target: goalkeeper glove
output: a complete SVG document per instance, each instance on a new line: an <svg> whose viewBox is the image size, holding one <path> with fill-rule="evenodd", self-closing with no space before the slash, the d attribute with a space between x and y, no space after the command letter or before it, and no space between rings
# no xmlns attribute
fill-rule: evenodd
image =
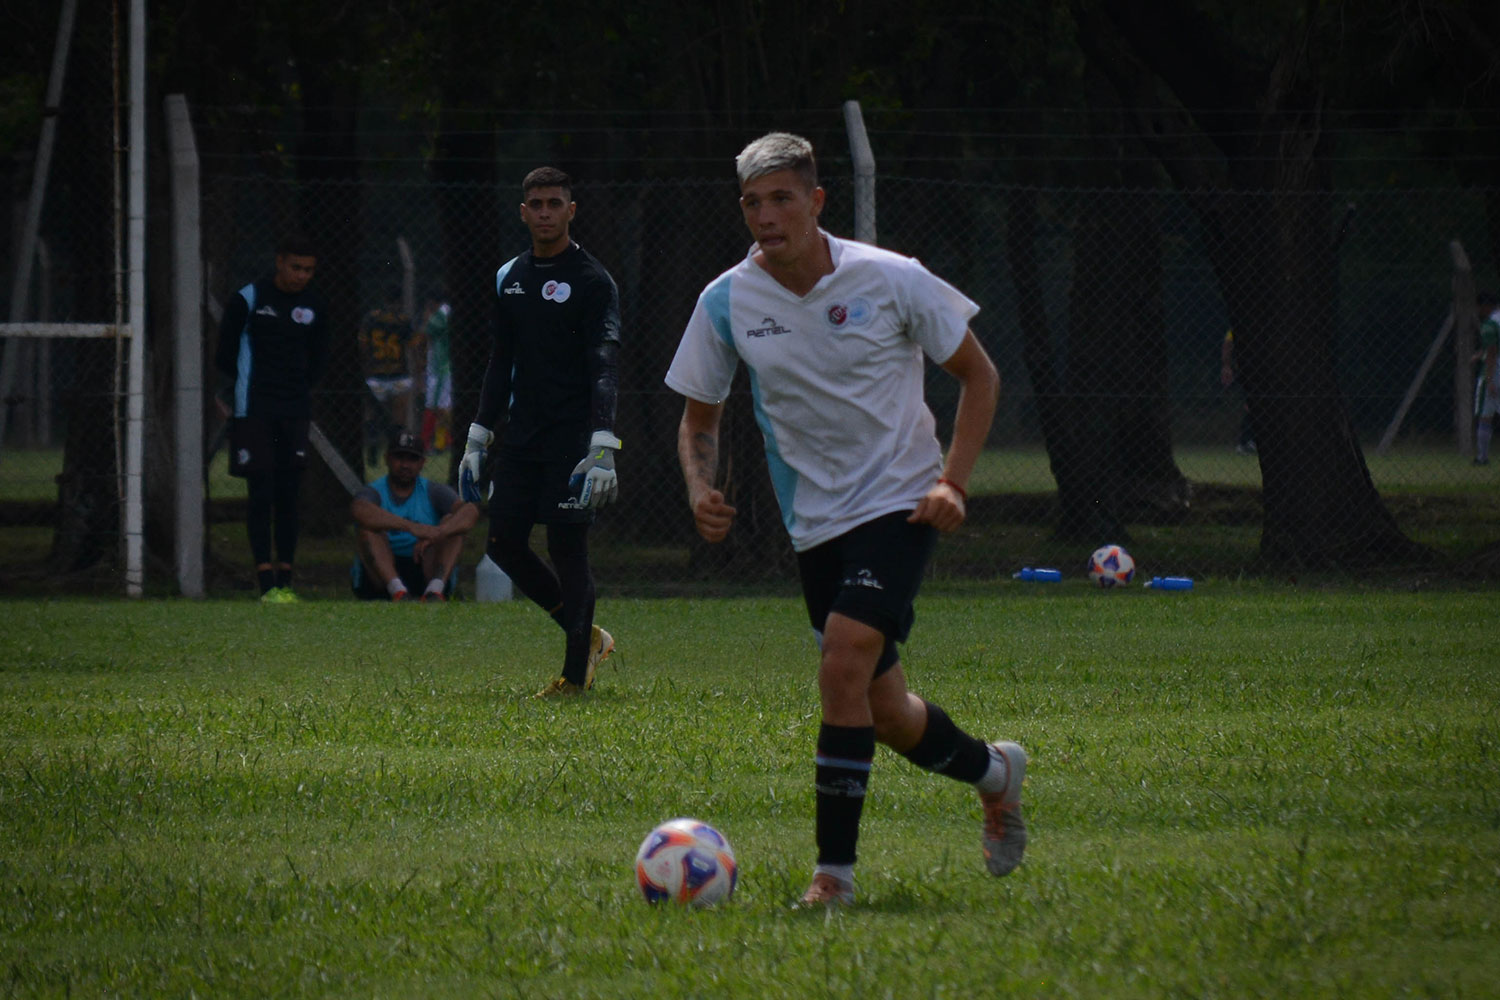
<svg viewBox="0 0 1500 1000"><path fill-rule="evenodd" d="M622 442L607 430L596 430L593 434L589 446L588 454L574 467L569 480L569 488L576 493L580 506L596 509L606 506L617 498L617 479L614 467L614 453L622 447Z"/></svg>
<svg viewBox="0 0 1500 1000"><path fill-rule="evenodd" d="M477 423L471 423L469 430L464 454L460 464L459 484L461 500L478 503L482 498L479 485L484 475L487 448L495 436L490 430Z"/></svg>

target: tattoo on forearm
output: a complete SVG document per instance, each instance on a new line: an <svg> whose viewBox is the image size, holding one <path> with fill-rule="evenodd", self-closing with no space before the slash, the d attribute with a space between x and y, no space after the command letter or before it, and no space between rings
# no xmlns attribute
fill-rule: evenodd
<svg viewBox="0 0 1500 1000"><path fill-rule="evenodd" d="M700 432L692 437L690 444L689 466L687 473L690 482L698 480L712 487L717 472L718 456L718 441L716 435Z"/></svg>

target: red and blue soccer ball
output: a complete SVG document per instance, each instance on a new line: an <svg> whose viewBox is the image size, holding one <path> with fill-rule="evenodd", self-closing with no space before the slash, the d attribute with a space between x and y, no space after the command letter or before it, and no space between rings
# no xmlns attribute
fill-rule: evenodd
<svg viewBox="0 0 1500 1000"><path fill-rule="evenodd" d="M727 839L711 825L691 818L678 818L658 825L648 834L637 852L635 865L637 882L646 900L653 903L668 901L695 906L710 906L726 900L732 895L737 881L737 862Z"/></svg>
<svg viewBox="0 0 1500 1000"><path fill-rule="evenodd" d="M1090 578L1102 588L1108 589L1129 584L1135 576L1135 564L1133 559L1120 545L1108 544L1096 549L1089 558L1088 571Z"/></svg>

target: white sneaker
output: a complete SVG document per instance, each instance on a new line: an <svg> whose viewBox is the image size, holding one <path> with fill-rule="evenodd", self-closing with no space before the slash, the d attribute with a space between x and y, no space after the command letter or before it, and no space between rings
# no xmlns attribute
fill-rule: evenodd
<svg viewBox="0 0 1500 1000"><path fill-rule="evenodd" d="M990 755L1003 759L1007 766L1007 781L1004 791L995 793L979 793L984 813L982 847L989 873L998 876L1009 875L1021 862L1027 842L1027 833L1020 807L1020 797L1028 757L1024 750L1015 742L999 741L989 745Z"/></svg>

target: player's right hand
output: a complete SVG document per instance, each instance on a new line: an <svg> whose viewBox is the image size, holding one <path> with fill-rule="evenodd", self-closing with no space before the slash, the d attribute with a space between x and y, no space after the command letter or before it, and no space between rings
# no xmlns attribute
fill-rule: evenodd
<svg viewBox="0 0 1500 1000"><path fill-rule="evenodd" d="M727 536L736 513L736 508L726 503L722 492L715 490L706 490L692 497L692 510L696 528L701 537L712 544L721 541Z"/></svg>
<svg viewBox="0 0 1500 1000"><path fill-rule="evenodd" d="M944 480L940 480L927 493L907 519L909 523L928 523L941 532L951 532L961 526L966 516L966 500L963 493L954 485Z"/></svg>
<svg viewBox="0 0 1500 1000"><path fill-rule="evenodd" d="M466 502L479 503L483 498L479 485L483 479L488 446L493 440L494 436L491 430L477 423L470 423L465 450L460 464L459 489L461 499Z"/></svg>

